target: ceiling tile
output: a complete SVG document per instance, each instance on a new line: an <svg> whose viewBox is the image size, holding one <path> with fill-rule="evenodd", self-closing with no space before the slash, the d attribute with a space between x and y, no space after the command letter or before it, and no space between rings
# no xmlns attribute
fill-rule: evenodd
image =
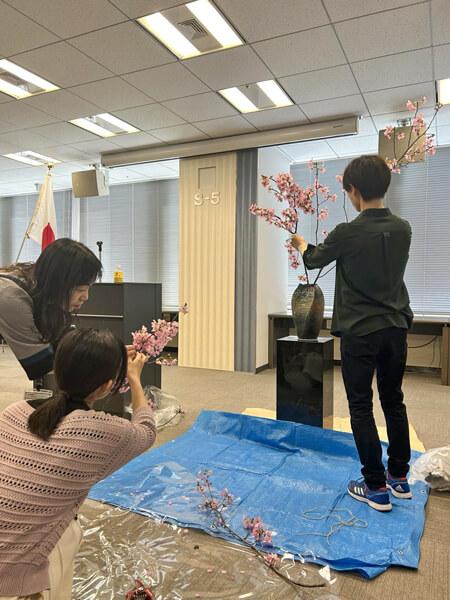
<svg viewBox="0 0 450 600"><path fill-rule="evenodd" d="M155 130L151 132L161 140L165 142L177 142L200 139L204 139L208 137L205 133L199 130L195 126L188 124Z"/></svg>
<svg viewBox="0 0 450 600"><path fill-rule="evenodd" d="M271 109L259 112L245 114L245 118L258 129L264 129L301 124L307 122L307 119L298 106L284 107L286 108Z"/></svg>
<svg viewBox="0 0 450 600"><path fill-rule="evenodd" d="M54 0L9 0L13 6L62 38L66 38L107 26L125 20L124 15L107 0L79 0L75 2L71 0L58 0L57 4Z"/></svg>
<svg viewBox="0 0 450 600"><path fill-rule="evenodd" d="M41 125L45 125L57 121L55 118L39 110L25 104L23 100L9 103L5 103L1 105L1 114L2 122L4 122L10 131L18 129L23 129L27 127L33 127Z"/></svg>
<svg viewBox="0 0 450 600"><path fill-rule="evenodd" d="M431 49L426 49L403 53L365 61L353 63L352 68L359 85L363 92L374 91L398 86L424 82L433 80L433 75Z"/></svg>
<svg viewBox="0 0 450 600"><path fill-rule="evenodd" d="M373 135L371 136L353 136L334 138L329 139L328 143L330 146L336 153L339 157L361 155L359 154L378 153L378 135Z"/></svg>
<svg viewBox="0 0 450 600"><path fill-rule="evenodd" d="M297 103L308 102L326 99L358 93L358 88L349 66L344 65L316 71L289 76L279 80L281 84L284 88Z"/></svg>
<svg viewBox="0 0 450 600"><path fill-rule="evenodd" d="M327 26L305 31L254 44L253 47L276 76L283 76L339 65L347 62L335 34L331 26Z"/></svg>
<svg viewBox="0 0 450 600"><path fill-rule="evenodd" d="M13 57L12 60L21 66L47 79L54 84L63 87L68 87L109 77L113 74L65 42L60 42Z"/></svg>
<svg viewBox="0 0 450 600"><path fill-rule="evenodd" d="M362 97L360 94L334 99L302 104L301 107L306 116L312 120L329 120L338 117L357 115L364 115L368 113Z"/></svg>
<svg viewBox="0 0 450 600"><path fill-rule="evenodd" d="M248 43L324 25L329 23L327 15L320 3L315 0L285 0L276 2L270 0L222 0L217 0L218 5L233 24L243 36Z"/></svg>
<svg viewBox="0 0 450 600"><path fill-rule="evenodd" d="M237 86L258 81L266 80L272 78L272 74L267 68L261 60L248 45L193 58L183 62L183 63L205 83L215 90L233 86Z"/></svg>
<svg viewBox="0 0 450 600"><path fill-rule="evenodd" d="M435 79L441 79L450 78L450 44L439 46L433 48L434 55L435 71Z"/></svg>
<svg viewBox="0 0 450 600"><path fill-rule="evenodd" d="M177 60L173 54L167 50L148 33L134 22L126 22L75 38L71 39L70 43L86 54L112 71L117 74L122 74L172 62Z"/></svg>
<svg viewBox="0 0 450 600"><path fill-rule="evenodd" d="M32 131L23 130L21 131L17 131L0 134L0 142L8 145L12 148L9 152L16 152L28 150L33 150L37 151L41 148L48 146L48 139L47 139L32 132ZM54 158L59 158L55 156Z"/></svg>
<svg viewBox="0 0 450 600"><path fill-rule="evenodd" d="M225 117L237 114L237 111L215 93L211 92L209 93L192 96L169 101L162 104L187 121L192 122L208 119L213 119L221 117Z"/></svg>
<svg viewBox="0 0 450 600"><path fill-rule="evenodd" d="M138 128L142 130L149 131L155 129L177 125L184 123L183 119L175 115L162 105L156 104L152 104L137 108L127 109L115 112L115 115Z"/></svg>
<svg viewBox="0 0 450 600"><path fill-rule="evenodd" d="M399 87L386 90L365 93L364 97L372 115L395 112L404 109L408 99L413 100L426 96L428 100L426 106L431 106L434 104L435 90L433 83L419 84Z"/></svg>
<svg viewBox="0 0 450 600"><path fill-rule="evenodd" d="M153 144L160 143L159 139L146 132L138 132L125 135L118 136L114 139L114 143L118 146L125 148L130 148L134 147L151 145Z"/></svg>
<svg viewBox="0 0 450 600"><path fill-rule="evenodd" d="M291 144L286 144L282 146L283 151L291 157L293 161L305 161L311 159L331 159L337 157L326 141L319 140L321 141L311 141L299 142Z"/></svg>
<svg viewBox="0 0 450 600"><path fill-rule="evenodd" d="M52 116L57 120L70 120L84 116L88 116L101 113L101 108L65 90L59 90L51 93L38 95L23 101L28 105L46 112Z"/></svg>
<svg viewBox="0 0 450 600"><path fill-rule="evenodd" d="M72 162L76 162L80 164L85 164L88 159L88 153L75 148L69 145L56 145L53 144L41 149L42 154L58 157L62 160Z"/></svg>
<svg viewBox="0 0 450 600"><path fill-rule="evenodd" d="M186 0L109 0L128 16L132 18L136 18L150 14L159 11L163 10L185 3Z"/></svg>
<svg viewBox="0 0 450 600"><path fill-rule="evenodd" d="M179 62L170 64L145 70L127 75L122 77L127 81L151 97L159 101L167 100L209 91L207 87L193 75Z"/></svg>
<svg viewBox="0 0 450 600"><path fill-rule="evenodd" d="M23 168L23 163L15 162L10 159L0 156L0 171L10 170L10 169L14 168L18 169ZM0 172L0 183L1 184L2 183L1 174Z"/></svg>
<svg viewBox="0 0 450 600"><path fill-rule="evenodd" d="M99 139L99 140L81 142L73 144L72 143L72 147L80 151L89 155L93 153L100 153L106 151L117 150L118 146L114 143L108 140Z"/></svg>
<svg viewBox="0 0 450 600"><path fill-rule="evenodd" d="M47 146L49 143L58 144L68 144L90 140L96 140L97 136L81 128L69 123L57 123L35 128L31 131L47 139Z"/></svg>
<svg viewBox="0 0 450 600"><path fill-rule="evenodd" d="M360 0L324 0L325 6L333 22L339 21L383 11L423 2L423 0L371 0L367 2L363 2ZM386 15L388 19L390 15Z"/></svg>
<svg viewBox="0 0 450 600"><path fill-rule="evenodd" d="M240 116L230 117L196 122L195 126L211 137L218 137L238 134L243 133L255 132L256 130L254 126L250 124L247 120Z"/></svg>
<svg viewBox="0 0 450 600"><path fill-rule="evenodd" d="M47 44L58 41L58 37L42 27L7 4L0 2L0 57L8 56Z"/></svg>
<svg viewBox="0 0 450 600"><path fill-rule="evenodd" d="M153 178L157 178L159 177L163 178L172 177L176 174L174 170L161 163L155 162L157 163L151 163L134 165L130 165L130 169L137 174Z"/></svg>
<svg viewBox="0 0 450 600"><path fill-rule="evenodd" d="M119 77L116 77L70 88L70 91L88 101L101 106L103 110L108 112L120 109L135 107L151 103L152 99Z"/></svg>
<svg viewBox="0 0 450 600"><path fill-rule="evenodd" d="M15 99L12 97L6 94L0 92L0 103L9 102L13 102Z"/></svg>
<svg viewBox="0 0 450 600"><path fill-rule="evenodd" d="M382 13L335 24L336 30L348 58L350 62L363 60L425 47L431 45L430 34L428 4L419 4L413 6L392 11L387 14ZM408 32L414 32L413 36Z"/></svg>
<svg viewBox="0 0 450 600"><path fill-rule="evenodd" d="M436 44L450 43L450 2L447 0L433 0L431 4L432 17L432 21L433 43Z"/></svg>

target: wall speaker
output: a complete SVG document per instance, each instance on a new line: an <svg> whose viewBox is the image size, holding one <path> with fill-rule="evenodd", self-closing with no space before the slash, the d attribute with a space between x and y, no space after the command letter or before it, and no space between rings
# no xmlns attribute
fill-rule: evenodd
<svg viewBox="0 0 450 600"><path fill-rule="evenodd" d="M94 169L92 170L88 170L72 173L72 185L74 197L86 197L105 196L109 194L108 175L107 171L104 169Z"/></svg>

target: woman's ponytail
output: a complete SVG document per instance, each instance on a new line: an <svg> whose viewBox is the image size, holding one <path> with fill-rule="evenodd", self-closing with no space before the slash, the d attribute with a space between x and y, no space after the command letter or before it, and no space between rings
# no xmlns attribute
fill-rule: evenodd
<svg viewBox="0 0 450 600"><path fill-rule="evenodd" d="M28 427L31 433L48 442L48 440L66 413L67 408L67 404L69 400L68 396L65 392L57 391L53 397L43 402L30 416L28 420Z"/></svg>

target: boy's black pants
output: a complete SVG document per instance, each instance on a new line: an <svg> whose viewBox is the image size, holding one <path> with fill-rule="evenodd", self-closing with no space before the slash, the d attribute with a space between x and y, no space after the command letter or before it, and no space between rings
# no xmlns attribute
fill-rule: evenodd
<svg viewBox="0 0 450 600"><path fill-rule="evenodd" d="M374 489L385 485L385 469L382 462L382 450L373 414L372 391L373 372L377 371L377 385L382 408L385 416L389 443L388 452L388 470L393 477L405 477L409 470L410 450L409 429L406 408L403 402L402 382L406 363L407 349L407 330L391 327L361 337L344 335L341 339L341 361L343 377L349 404L352 430L362 466L362 473L368 487Z"/></svg>

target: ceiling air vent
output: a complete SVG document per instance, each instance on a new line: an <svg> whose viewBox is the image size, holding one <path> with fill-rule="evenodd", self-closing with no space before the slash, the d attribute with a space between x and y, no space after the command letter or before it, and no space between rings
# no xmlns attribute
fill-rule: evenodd
<svg viewBox="0 0 450 600"><path fill-rule="evenodd" d="M184 35L189 39L196 39L205 37L210 35L197 19L193 18L178 23L177 25L180 27Z"/></svg>

